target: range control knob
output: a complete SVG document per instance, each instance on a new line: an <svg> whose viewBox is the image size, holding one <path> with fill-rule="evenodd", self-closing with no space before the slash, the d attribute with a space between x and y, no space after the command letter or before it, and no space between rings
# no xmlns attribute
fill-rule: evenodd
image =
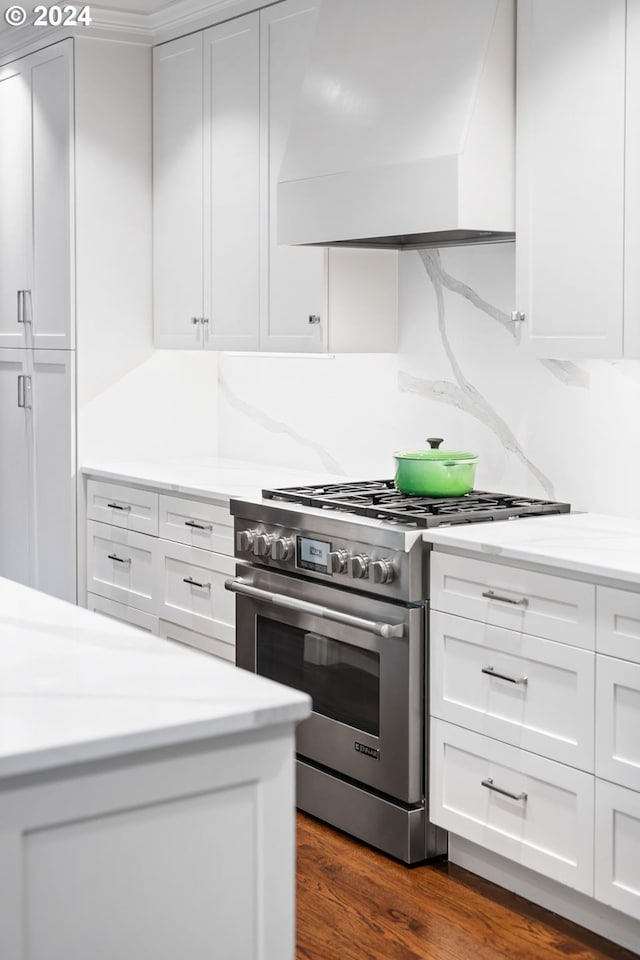
<svg viewBox="0 0 640 960"><path fill-rule="evenodd" d="M331 574L336 573L340 574L345 573L347 566L348 555L346 551L340 549L335 551L330 551L327 556L327 571Z"/></svg>
<svg viewBox="0 0 640 960"><path fill-rule="evenodd" d="M369 564L369 559L366 555L360 554L352 555L348 560L348 571L351 577L358 579L366 577Z"/></svg>
<svg viewBox="0 0 640 960"><path fill-rule="evenodd" d="M262 533L255 536L253 544L253 552L255 556L266 556L269 554L273 536L266 533Z"/></svg>
<svg viewBox="0 0 640 960"><path fill-rule="evenodd" d="M251 551L254 543L255 536L257 535L258 531L254 529L249 529L247 530L242 530L237 532L235 536L235 542L236 550L241 553Z"/></svg>
<svg viewBox="0 0 640 960"><path fill-rule="evenodd" d="M372 561L369 565L369 580L373 583L379 584L389 583L394 579L394 570L392 562L386 559Z"/></svg>
<svg viewBox="0 0 640 960"><path fill-rule="evenodd" d="M271 541L270 549L271 551L271 558L275 560L285 561L291 558L294 552L294 542L292 538L278 537Z"/></svg>

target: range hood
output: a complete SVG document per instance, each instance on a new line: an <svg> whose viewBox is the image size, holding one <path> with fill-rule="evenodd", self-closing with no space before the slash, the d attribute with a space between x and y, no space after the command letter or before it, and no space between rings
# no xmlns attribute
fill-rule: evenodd
<svg viewBox="0 0 640 960"><path fill-rule="evenodd" d="M515 0L320 0L316 30L307 55L304 79L293 116L278 183L278 243L411 249L514 239L515 67Z"/></svg>

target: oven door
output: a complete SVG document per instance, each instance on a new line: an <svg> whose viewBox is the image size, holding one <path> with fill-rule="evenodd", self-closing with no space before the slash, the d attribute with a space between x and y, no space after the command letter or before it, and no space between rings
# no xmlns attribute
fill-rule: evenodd
<svg viewBox="0 0 640 960"><path fill-rule="evenodd" d="M418 803L423 800L424 662L424 615L422 607L409 607L238 563L235 578L226 583L236 594L236 659L237 665L309 694L313 702L313 714L297 727L296 753L310 761L406 803Z"/></svg>

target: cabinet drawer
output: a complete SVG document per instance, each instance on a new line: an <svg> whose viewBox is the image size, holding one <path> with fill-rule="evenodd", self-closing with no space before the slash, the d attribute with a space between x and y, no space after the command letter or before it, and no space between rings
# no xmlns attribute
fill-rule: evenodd
<svg viewBox="0 0 640 960"><path fill-rule="evenodd" d="M216 633L227 633L228 640L226 641L199 633L169 622L162 620L159 623L159 635L168 640L188 645L199 650L235 664L235 640L233 627L222 624L217 625Z"/></svg>
<svg viewBox="0 0 640 960"><path fill-rule="evenodd" d="M88 594L87 603L87 609L105 615L111 618L137 627L149 633L158 635L158 618L140 610L95 594Z"/></svg>
<svg viewBox="0 0 640 960"><path fill-rule="evenodd" d="M88 479L87 484L87 517L91 520L96 520L116 526L152 535L158 535L158 494L137 488Z"/></svg>
<svg viewBox="0 0 640 960"><path fill-rule="evenodd" d="M598 652L640 663L640 593L597 586L597 616L596 647Z"/></svg>
<svg viewBox="0 0 640 960"><path fill-rule="evenodd" d="M552 575L542 574L521 568L499 564L433 551L430 556L431 586L430 600L431 608L540 637L594 650L595 614L595 586Z"/></svg>
<svg viewBox="0 0 640 960"><path fill-rule="evenodd" d="M159 537L233 556L233 520L229 512L228 504L204 502L160 495L159 500Z"/></svg>
<svg viewBox="0 0 640 960"><path fill-rule="evenodd" d="M431 725L430 786L430 811L433 822L440 826L534 870L589 895L593 895L593 844L594 778L588 774L439 720L433 720ZM496 788L508 791L513 797L497 792Z"/></svg>
<svg viewBox="0 0 640 960"><path fill-rule="evenodd" d="M87 525L88 536L87 553L87 585L88 591L131 606L148 613L156 614L154 588L156 576L155 571L158 539L145 535L120 529L90 520Z"/></svg>
<svg viewBox="0 0 640 960"><path fill-rule="evenodd" d="M592 652L439 612L432 612L430 619L430 701L432 715L593 773L593 744L595 656Z"/></svg>
<svg viewBox="0 0 640 960"><path fill-rule="evenodd" d="M160 618L228 643L235 624L235 596L224 588L224 581L235 573L235 562L233 558L192 547L160 540L159 575L158 593Z"/></svg>
<svg viewBox="0 0 640 960"><path fill-rule="evenodd" d="M617 659L598 655L596 666L596 775L636 790L640 791L640 665Z"/></svg>
<svg viewBox="0 0 640 960"><path fill-rule="evenodd" d="M596 807L595 836L595 898L640 921L640 794L613 784L596 779L595 785Z"/></svg>

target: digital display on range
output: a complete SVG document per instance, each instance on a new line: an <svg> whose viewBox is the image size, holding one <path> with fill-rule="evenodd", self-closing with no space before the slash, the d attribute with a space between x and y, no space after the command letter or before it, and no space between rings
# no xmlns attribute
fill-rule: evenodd
<svg viewBox="0 0 640 960"><path fill-rule="evenodd" d="M305 569L328 573L328 555L331 549L331 543L302 537L297 537L297 568Z"/></svg>

